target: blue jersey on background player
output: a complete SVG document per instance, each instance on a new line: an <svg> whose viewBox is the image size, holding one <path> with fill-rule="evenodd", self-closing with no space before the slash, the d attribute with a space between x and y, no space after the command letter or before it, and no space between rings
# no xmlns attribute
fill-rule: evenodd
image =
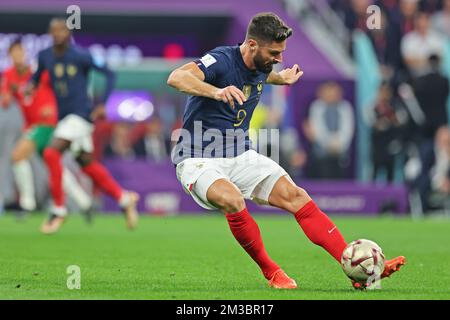
<svg viewBox="0 0 450 320"><path fill-rule="evenodd" d="M94 126L92 122L105 116L104 103L113 89L114 75L106 66L95 61L89 52L71 43L71 32L64 18L54 18L50 21L49 30L53 43L51 47L40 52L38 56L38 68L33 77L31 84L35 86L40 81L41 73L46 69L50 75L52 86L57 100L59 121L53 133L52 141L44 150L43 157L48 169L50 193L53 201L49 216L41 227L41 232L51 235L60 229L68 212L65 203L63 188L63 181L62 156L67 149L72 152L81 169L92 181L95 186L115 199L125 213L127 227L131 229L136 228L138 217L136 206L140 196L133 191L125 190L113 178L102 164L95 160L93 154L94 147L92 137ZM88 75L91 70L101 71L106 77L106 89L102 100L93 108L93 102L88 95ZM83 210L87 218L91 220L92 204Z"/></svg>
<svg viewBox="0 0 450 320"><path fill-rule="evenodd" d="M87 49L70 44L63 54L59 55L55 53L52 46L40 52L38 56L38 68L32 79L35 84L39 81L42 71L48 70L50 74L53 89L57 98L59 119L62 119L70 114L75 114L89 121L93 107L93 103L88 94L88 79L89 71L94 70L102 72L106 77L106 88L101 102L104 103L112 91L114 84L114 73L108 69L104 63L100 63L94 59Z"/></svg>

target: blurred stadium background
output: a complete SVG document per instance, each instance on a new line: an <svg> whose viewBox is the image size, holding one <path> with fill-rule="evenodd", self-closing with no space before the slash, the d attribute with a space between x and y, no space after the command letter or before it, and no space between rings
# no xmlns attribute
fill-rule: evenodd
<svg viewBox="0 0 450 320"><path fill-rule="evenodd" d="M450 148L448 82L445 78L450 76L450 0L262 0L254 1L232 0L151 0L108 1L104 0L22 0L8 1L0 0L0 74L10 63L7 54L9 44L20 35L30 63L35 64L36 53L50 44L50 38L46 33L50 17L65 16L67 6L75 4L81 8L81 29L74 32L74 41L88 48L96 58L104 60L117 74L117 85L107 104L108 120L97 122L94 136L97 156L125 187L138 191L143 199L139 208L142 214L169 215L202 211L183 191L178 182L170 159L171 137L173 130L180 127L186 98L166 85L167 76L176 67L219 45L232 45L242 42L248 21L257 12L274 11L295 30L284 56L284 67L299 63L304 73L300 82L288 88L267 86L253 120L253 128L281 128L281 138L278 146L281 163L301 186L307 189L324 212L339 214L370 215L392 214L420 216L435 212L450 216ZM15 209L17 199L10 164L10 153L21 132L21 117L17 106L0 111L0 207ZM44 211L48 203L46 168L36 156L33 161L38 202ZM368 29L367 20L371 15L366 9L373 4L381 8L380 29ZM102 93L103 79L92 73L91 91L94 98ZM107 198L98 198L100 212L119 211L114 203ZM87 190L91 188L69 157L66 161ZM272 209L252 206L253 211L269 213ZM446 83L447 90L439 90L437 83ZM437 61L439 70L429 67Z"/></svg>

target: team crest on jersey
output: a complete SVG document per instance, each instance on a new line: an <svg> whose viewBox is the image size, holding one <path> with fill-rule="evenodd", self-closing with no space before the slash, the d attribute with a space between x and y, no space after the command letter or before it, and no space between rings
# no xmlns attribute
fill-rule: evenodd
<svg viewBox="0 0 450 320"><path fill-rule="evenodd" d="M75 76L77 72L77 67L75 65L71 64L70 63L67 67L67 74L71 77Z"/></svg>
<svg viewBox="0 0 450 320"><path fill-rule="evenodd" d="M244 85L243 89L242 91L246 99L250 99L249 98L251 94L251 92L252 86L250 85Z"/></svg>
<svg viewBox="0 0 450 320"><path fill-rule="evenodd" d="M263 88L263 84L262 81L260 81L257 86L258 94L259 95L263 94L262 93Z"/></svg>
<svg viewBox="0 0 450 320"><path fill-rule="evenodd" d="M57 63L56 65L55 63L54 69L54 73L56 77L61 78L64 74L64 67L62 63Z"/></svg>

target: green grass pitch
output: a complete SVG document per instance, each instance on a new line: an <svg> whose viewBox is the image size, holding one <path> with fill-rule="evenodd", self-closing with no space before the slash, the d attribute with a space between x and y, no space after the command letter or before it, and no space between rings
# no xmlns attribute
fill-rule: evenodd
<svg viewBox="0 0 450 320"><path fill-rule="evenodd" d="M325 251L309 242L293 218L286 216L255 216L260 228L269 254L299 285L298 290L282 291L269 288L257 267L239 246L230 233L225 219L219 215L183 216L159 218L155 217L142 217L138 229L132 232L127 231L122 216L97 216L93 225L86 225L80 216L73 216L66 223L60 233L52 236L41 235L38 231L43 215L33 216L18 222L12 214L0 217L0 299L265 299L450 299L450 220L427 220L414 222L406 218L333 218L347 240L362 238L372 239L382 247L386 256L405 255L408 263L400 272L382 282L382 289L363 292L355 291L337 263ZM81 269L81 290L69 290L66 283L68 275L65 271L69 265L78 265Z"/></svg>

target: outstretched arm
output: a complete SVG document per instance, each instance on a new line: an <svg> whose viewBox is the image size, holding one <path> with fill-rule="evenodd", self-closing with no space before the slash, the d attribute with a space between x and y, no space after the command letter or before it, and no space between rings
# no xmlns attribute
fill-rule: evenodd
<svg viewBox="0 0 450 320"><path fill-rule="evenodd" d="M105 104L108 98L114 89L116 77L114 72L106 65L106 63L95 59L91 54L87 53L85 56L88 69L93 69L103 74L106 80L106 84L104 93L100 100L99 104L95 106L91 114L91 119L94 121L105 118L106 116Z"/></svg>
<svg viewBox="0 0 450 320"><path fill-rule="evenodd" d="M191 62L173 71L170 75L167 82L168 85L184 93L195 96L199 96L221 101L225 103L229 103L232 108L234 108L234 103L235 99L241 106L246 100L245 96L242 91L234 86L229 86L222 89L205 82L205 75L203 72L195 62Z"/></svg>
<svg viewBox="0 0 450 320"><path fill-rule="evenodd" d="M266 83L276 85L290 85L298 81L299 79L303 74L303 72L297 64L296 64L291 68L287 68L279 72L272 71L269 75L266 81Z"/></svg>
<svg viewBox="0 0 450 320"><path fill-rule="evenodd" d="M104 104L114 89L116 77L114 72L104 63L100 63L97 61L95 61L93 57L90 57L90 67L99 72L103 74L106 80L106 85L104 93L102 98L101 99L101 103Z"/></svg>
<svg viewBox="0 0 450 320"><path fill-rule="evenodd" d="M190 62L175 70L171 73L168 79L167 84L172 87L184 93L195 96L200 96L210 98L218 101L217 94L219 90L218 88L212 85L205 82L205 76L198 66L194 62Z"/></svg>

